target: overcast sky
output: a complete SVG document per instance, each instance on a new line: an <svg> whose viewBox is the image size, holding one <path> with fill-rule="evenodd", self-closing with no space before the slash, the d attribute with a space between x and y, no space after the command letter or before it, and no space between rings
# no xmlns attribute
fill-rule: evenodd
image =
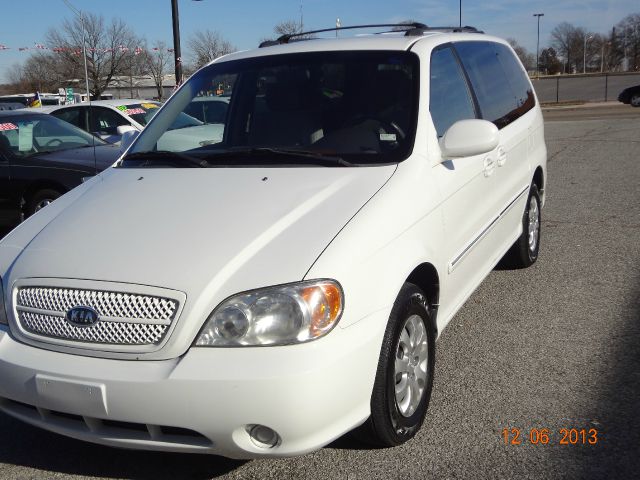
<svg viewBox="0 0 640 480"><path fill-rule="evenodd" d="M431 25L458 25L459 0L292 0L179 0L181 33L184 54L186 40L195 30L215 29L239 49L255 48L261 39L272 35L273 25L285 19L300 20L301 4L305 28L309 29L333 27L338 16L344 26L357 24L382 23L412 19ZM480 1L462 0L462 25L470 25L497 36L514 38L531 52L536 52L536 20L532 13L544 13L541 23L541 47L550 43L549 33L556 24L566 21L596 33L610 32L611 27L630 13L640 13L640 2L636 0L546 0L542 1L520 0L486 0ZM0 45L8 46L10 50L0 50L0 81L5 81L7 70L14 64L27 58L29 51L19 52L18 47L34 47L35 43L44 42L46 30L59 26L63 18L73 16L62 0L2 0ZM150 43L159 40L172 44L171 0L70 0L77 8L108 17L121 17L141 36L145 36Z"/></svg>

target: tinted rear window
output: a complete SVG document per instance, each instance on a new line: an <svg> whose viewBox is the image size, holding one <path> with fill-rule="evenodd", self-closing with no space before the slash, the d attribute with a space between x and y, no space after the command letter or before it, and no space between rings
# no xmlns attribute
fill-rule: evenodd
<svg viewBox="0 0 640 480"><path fill-rule="evenodd" d="M533 92L522 68L509 49L504 45L488 42L457 42L455 47L459 54L464 67L470 79L478 101L482 118L492 122L501 128L509 124L534 106Z"/></svg>

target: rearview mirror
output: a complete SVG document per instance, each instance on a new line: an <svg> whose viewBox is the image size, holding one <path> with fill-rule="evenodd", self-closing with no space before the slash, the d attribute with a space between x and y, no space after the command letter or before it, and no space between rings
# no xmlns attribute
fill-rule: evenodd
<svg viewBox="0 0 640 480"><path fill-rule="evenodd" d="M497 127L492 123L485 120L477 119L467 119L456 122L448 129L440 140L440 145L443 158L462 157L477 155L489 152L498 146L499 140L499 132Z"/></svg>

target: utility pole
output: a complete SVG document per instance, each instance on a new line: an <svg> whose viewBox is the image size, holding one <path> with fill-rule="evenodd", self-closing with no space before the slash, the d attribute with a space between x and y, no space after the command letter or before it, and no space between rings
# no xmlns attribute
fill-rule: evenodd
<svg viewBox="0 0 640 480"><path fill-rule="evenodd" d="M583 74L587 73L586 72L586 48L588 40L591 40L593 37L593 35L589 35L588 37L585 33L584 45L583 52Z"/></svg>
<svg viewBox="0 0 640 480"><path fill-rule="evenodd" d="M545 15L543 14L545 13L537 13L532 15L537 18L537 39L536 60L536 77L539 78L539 49L540 27L540 17Z"/></svg>
<svg viewBox="0 0 640 480"><path fill-rule="evenodd" d="M177 0L171 0L172 6L173 37L174 47L175 76L175 86L178 87L182 82L182 64L180 44L179 19L178 7Z"/></svg>
<svg viewBox="0 0 640 480"><path fill-rule="evenodd" d="M87 97L87 101L91 102L90 95L87 64L86 45L85 26L83 12L75 7L67 0L62 1L80 18L82 31L82 47L84 63L85 83L86 93Z"/></svg>
<svg viewBox="0 0 640 480"><path fill-rule="evenodd" d="M459 0L459 26L461 29L462 25L462 0Z"/></svg>

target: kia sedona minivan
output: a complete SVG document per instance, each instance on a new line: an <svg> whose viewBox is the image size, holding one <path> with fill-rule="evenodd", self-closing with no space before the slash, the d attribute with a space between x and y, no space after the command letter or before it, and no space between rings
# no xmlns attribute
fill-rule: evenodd
<svg viewBox="0 0 640 480"><path fill-rule="evenodd" d="M540 246L540 223L546 185L546 151L541 110L528 76L508 43L470 28L434 29L415 23L404 31L347 38L298 41L287 35L258 49L224 56L199 70L168 100L115 165L32 216L0 242L0 410L33 425L81 440L125 448L216 454L236 458L300 455L317 449L352 430L369 443L390 447L411 440L423 422L432 390L437 336L502 257L515 267L528 267L537 260ZM199 126L183 128L181 142L172 141L174 121L201 95L222 84L228 87L228 107L215 132Z"/></svg>

